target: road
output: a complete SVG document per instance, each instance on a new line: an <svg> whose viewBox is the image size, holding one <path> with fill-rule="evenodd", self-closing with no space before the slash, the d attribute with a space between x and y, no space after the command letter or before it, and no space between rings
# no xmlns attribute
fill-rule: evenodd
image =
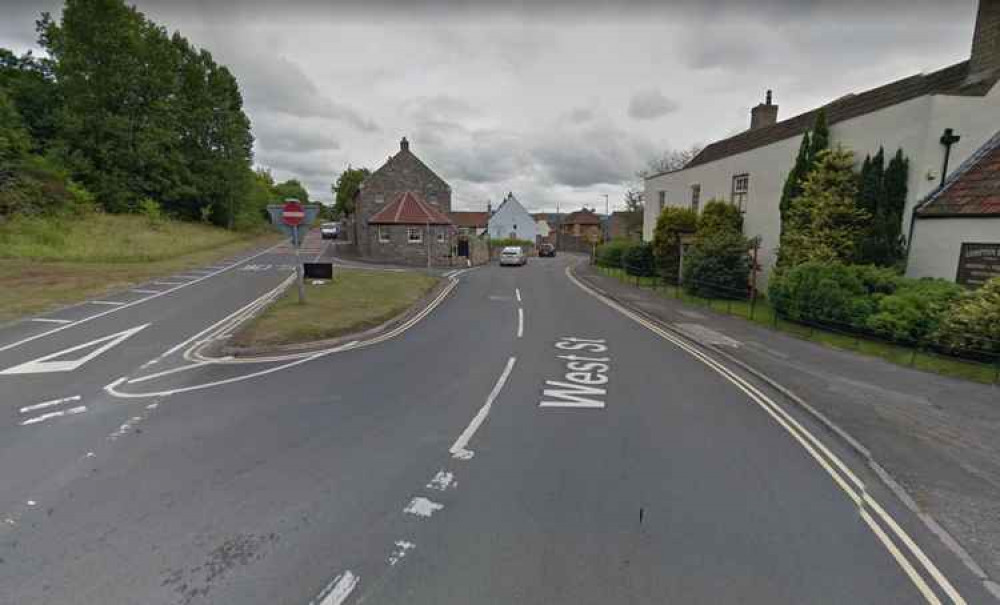
<svg viewBox="0 0 1000 605"><path fill-rule="evenodd" d="M102 305L112 312L81 323L25 322L0 333L0 604L110 604L573 603L993 603L963 565L849 451L773 393L708 358L701 350L588 292L567 272L580 258L535 259L521 268L484 267L457 274L431 310L382 338L256 364L206 359L194 344L227 331L226 319L286 280L288 255L273 251L214 269L177 290L131 306ZM121 341L88 360L79 360L115 337L73 352L66 349L125 332Z"/></svg>

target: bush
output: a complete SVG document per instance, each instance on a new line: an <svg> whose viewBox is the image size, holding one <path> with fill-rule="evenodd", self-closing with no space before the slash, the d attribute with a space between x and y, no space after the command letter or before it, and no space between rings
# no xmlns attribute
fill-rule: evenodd
<svg viewBox="0 0 1000 605"><path fill-rule="evenodd" d="M598 265L604 267L621 268L623 259L625 252L634 244L630 240L624 239L616 239L597 246L596 252L596 260Z"/></svg>
<svg viewBox="0 0 1000 605"><path fill-rule="evenodd" d="M698 217L697 213L688 208L666 207L661 212L657 220L652 244L656 266L662 276L669 281L676 283L678 277L680 258L680 235L694 233L697 227Z"/></svg>
<svg viewBox="0 0 1000 605"><path fill-rule="evenodd" d="M738 207L731 203L721 200L713 199L706 204L697 222L697 236L706 237L719 231L728 232L742 233L743 217Z"/></svg>
<svg viewBox="0 0 1000 605"><path fill-rule="evenodd" d="M1000 278L993 278L977 290L967 292L957 299L945 313L935 336L938 344L948 350L964 349L978 351L1000 356Z"/></svg>
<svg viewBox="0 0 1000 605"><path fill-rule="evenodd" d="M873 274L868 267L857 267L834 262L808 261L794 267L776 272L772 275L768 290L768 297L776 311L783 316L796 321L845 325L857 328L865 326L867 319L877 311L877 302L864 277L871 278Z"/></svg>
<svg viewBox="0 0 1000 605"><path fill-rule="evenodd" d="M497 249L501 249L505 247L514 246L522 248L522 250L526 252L531 249L533 249L535 245L532 241L513 238L504 238L500 239L491 239L489 243L492 248Z"/></svg>
<svg viewBox="0 0 1000 605"><path fill-rule="evenodd" d="M683 282L685 290L695 295L712 298L745 298L748 293L748 279L751 267L751 261L748 254L749 241L737 232L725 230L716 230L697 240L684 257L683 272Z"/></svg>
<svg viewBox="0 0 1000 605"><path fill-rule="evenodd" d="M894 294L874 294L877 305L877 312L867 318L866 325L867 329L880 336L896 340L914 342L923 341L937 332L942 317L951 305L963 292L962 287L952 282L939 279L923 279L917 280L899 278L895 280L898 285Z"/></svg>
<svg viewBox="0 0 1000 605"><path fill-rule="evenodd" d="M627 274L634 276L645 277L650 277L655 275L655 262L652 245L648 243L633 243L626 248L622 257L623 264Z"/></svg>

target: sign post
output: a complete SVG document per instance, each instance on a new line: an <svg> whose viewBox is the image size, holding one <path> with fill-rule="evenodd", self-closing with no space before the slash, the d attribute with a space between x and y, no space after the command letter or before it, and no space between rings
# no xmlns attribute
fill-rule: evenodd
<svg viewBox="0 0 1000 605"><path fill-rule="evenodd" d="M305 304L305 294L303 268L300 257L300 250L301 242L299 228L305 217L305 212L303 207L299 201L292 199L287 199L282 208L281 220L284 224L292 228L292 235L296 258L296 270L299 304Z"/></svg>

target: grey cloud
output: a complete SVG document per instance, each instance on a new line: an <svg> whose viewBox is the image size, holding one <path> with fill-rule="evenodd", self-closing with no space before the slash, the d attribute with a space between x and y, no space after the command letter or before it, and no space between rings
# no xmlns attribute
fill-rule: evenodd
<svg viewBox="0 0 1000 605"><path fill-rule="evenodd" d="M532 148L531 155L552 182L577 188L606 184L618 185L629 180L638 166L655 153L655 147L644 139L634 136L610 123L603 123L582 129L572 129L548 134Z"/></svg>
<svg viewBox="0 0 1000 605"><path fill-rule="evenodd" d="M595 116L595 111L589 108L582 107L573 109L566 115L571 122L577 124L592 120Z"/></svg>
<svg viewBox="0 0 1000 605"><path fill-rule="evenodd" d="M678 104L665 96L658 89L646 89L636 92L631 98L628 107L628 114L631 118L639 120L649 120L658 118L668 114L678 109Z"/></svg>
<svg viewBox="0 0 1000 605"><path fill-rule="evenodd" d="M334 129L323 120L294 118L279 114L260 112L253 119L253 132L259 149L269 151L307 152L340 149L340 144L330 132Z"/></svg>

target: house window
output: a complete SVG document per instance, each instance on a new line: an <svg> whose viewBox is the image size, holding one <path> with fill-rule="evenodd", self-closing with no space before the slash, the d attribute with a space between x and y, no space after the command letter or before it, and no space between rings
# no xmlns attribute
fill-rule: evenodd
<svg viewBox="0 0 1000 605"><path fill-rule="evenodd" d="M741 213L745 214L749 187L749 174L739 174L733 176L731 202L738 207Z"/></svg>
<svg viewBox="0 0 1000 605"><path fill-rule="evenodd" d="M421 229L416 227L408 227L407 230L407 241L410 243L421 243L423 234Z"/></svg>
<svg viewBox="0 0 1000 605"><path fill-rule="evenodd" d="M444 230L439 230L436 238L438 243L444 243L445 241L445 234Z"/></svg>
<svg viewBox="0 0 1000 605"><path fill-rule="evenodd" d="M384 194L380 193L376 193L374 197L375 204L380 205L384 203Z"/></svg>
<svg viewBox="0 0 1000 605"><path fill-rule="evenodd" d="M388 228L381 225L377 227L378 235L378 241L381 243L386 243L390 242L390 234Z"/></svg>
<svg viewBox="0 0 1000 605"><path fill-rule="evenodd" d="M430 193L428 197L428 201L432 204L437 205L438 201L437 194L435 193Z"/></svg>
<svg viewBox="0 0 1000 605"><path fill-rule="evenodd" d="M666 204L666 191L658 191L659 197L659 211L662 212Z"/></svg>
<svg viewBox="0 0 1000 605"><path fill-rule="evenodd" d="M701 188L700 184L693 184L691 187L691 210L697 213L699 211L700 199Z"/></svg>

